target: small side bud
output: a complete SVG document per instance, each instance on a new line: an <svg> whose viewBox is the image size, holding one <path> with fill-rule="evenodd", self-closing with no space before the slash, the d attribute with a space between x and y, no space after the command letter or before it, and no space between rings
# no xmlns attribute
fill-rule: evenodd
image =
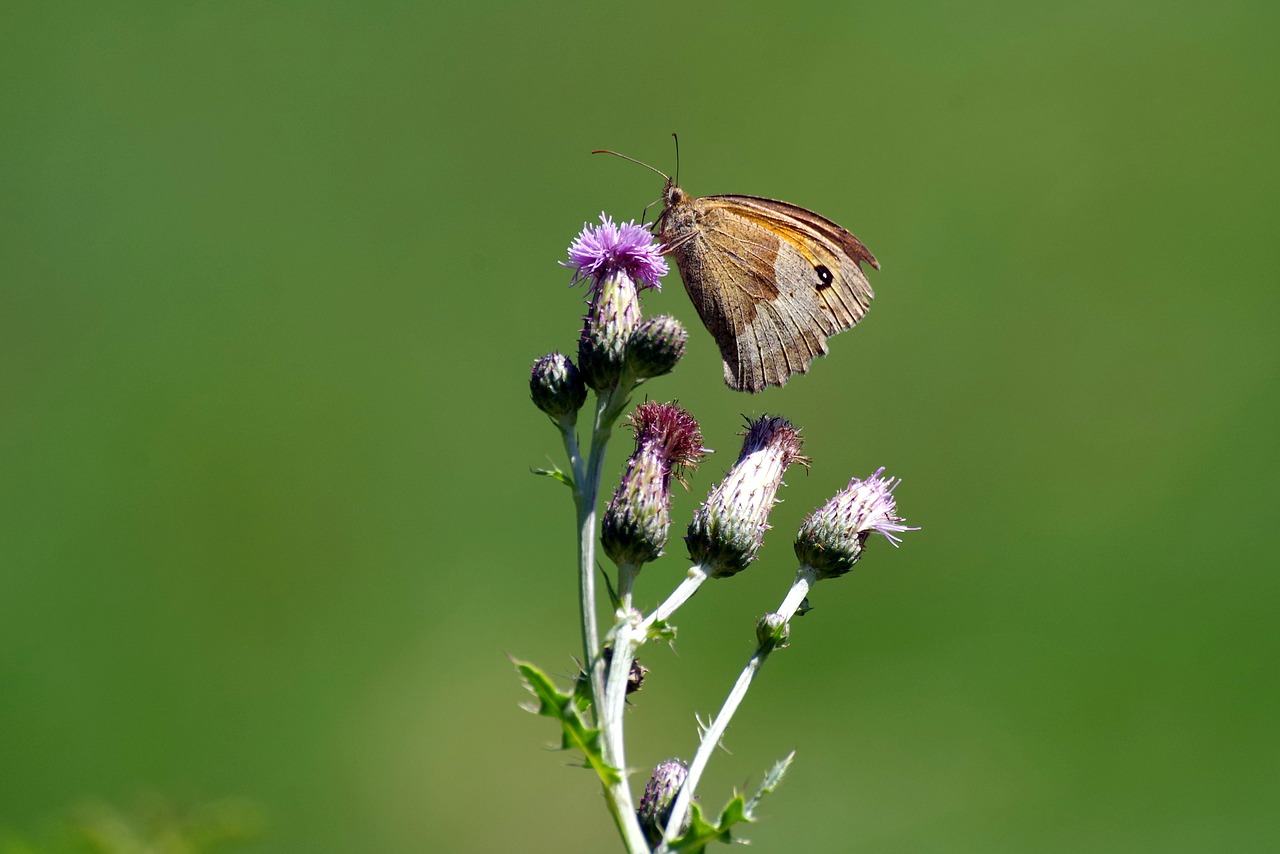
<svg viewBox="0 0 1280 854"><path fill-rule="evenodd" d="M649 669L640 663L638 659L633 659L628 674L625 695L629 696L642 688ZM613 648L607 645L602 652L602 656L607 684L607 679L612 660ZM585 678L585 674L581 674L579 678Z"/></svg>
<svg viewBox="0 0 1280 854"><path fill-rule="evenodd" d="M798 429L784 418L764 416L748 425L741 454L726 478L712 490L703 505L696 511L686 537L691 559L705 568L712 577L728 577L744 569L756 558L777 493L787 468L793 463L808 464L801 453L802 443Z"/></svg>
<svg viewBox="0 0 1280 854"><path fill-rule="evenodd" d="M643 793L637 813L640 824L650 845L655 847L662 841L665 828L670 819L670 813L680 789L687 777L688 767L679 759L668 759L655 767ZM690 817L686 814L680 824L679 832L683 833L688 827Z"/></svg>
<svg viewBox="0 0 1280 854"><path fill-rule="evenodd" d="M807 517L801 525L795 541L795 551L800 562L813 568L818 579L838 577L848 572L860 558L870 533L880 533L896 547L901 541L897 534L919 528L906 526L904 520L896 515L896 502L892 494L901 480L882 477L884 467L865 480L852 479L847 487Z"/></svg>
<svg viewBox="0 0 1280 854"><path fill-rule="evenodd" d="M636 445L621 482L603 516L601 535L603 550L616 564L637 567L658 558L666 544L670 525L670 482L673 476L679 478L684 466L696 466L705 453L698 424L690 414L672 403L645 402L632 413L630 423L635 432Z"/></svg>
<svg viewBox="0 0 1280 854"><path fill-rule="evenodd" d="M628 367L638 379L657 377L671 372L684 354L689 334L682 324L674 318L663 315L643 321L632 334L628 345L627 358Z"/></svg>
<svg viewBox="0 0 1280 854"><path fill-rule="evenodd" d="M576 366L568 357L560 353L552 353L538 359L534 364L531 372L530 385L531 398L537 407L552 418L572 424L576 419L576 414L586 401L586 387Z"/></svg>
<svg viewBox="0 0 1280 854"><path fill-rule="evenodd" d="M778 613L770 613L761 617L756 623L756 635L758 643L762 647L769 646L780 649L786 647L789 636L789 622Z"/></svg>

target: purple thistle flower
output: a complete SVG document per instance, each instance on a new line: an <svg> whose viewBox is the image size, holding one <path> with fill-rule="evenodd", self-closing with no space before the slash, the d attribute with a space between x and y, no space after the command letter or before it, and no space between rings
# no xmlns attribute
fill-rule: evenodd
<svg viewBox="0 0 1280 854"><path fill-rule="evenodd" d="M633 222L617 225L602 212L600 226L584 224L584 228L568 249L569 261L560 263L575 270L573 282L591 280L594 287L607 277L619 272L624 273L634 280L639 290L647 287L657 289L661 287L659 279L667 274L669 268L662 256L663 247L657 243L648 229Z"/></svg>
<svg viewBox="0 0 1280 854"><path fill-rule="evenodd" d="M801 562L817 570L818 578L836 577L849 571L860 557L870 533L880 533L896 547L902 542L898 534L919 528L907 526L902 518L896 515L896 502L892 494L902 479L882 477L884 470L882 466L871 477L861 481L855 478L822 507L816 510L802 523L795 542L795 551Z"/></svg>

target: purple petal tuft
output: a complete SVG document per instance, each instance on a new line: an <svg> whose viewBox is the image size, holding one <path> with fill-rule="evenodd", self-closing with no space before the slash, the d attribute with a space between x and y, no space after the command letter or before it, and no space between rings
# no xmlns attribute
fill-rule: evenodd
<svg viewBox="0 0 1280 854"><path fill-rule="evenodd" d="M575 269L574 282L590 279L596 282L617 272L624 272L634 279L638 287L660 289L660 278L666 275L669 268L662 256L663 248L646 228L633 222L617 225L606 215L602 213L600 226L584 225L583 231L575 238L568 251L569 261L560 263Z"/></svg>

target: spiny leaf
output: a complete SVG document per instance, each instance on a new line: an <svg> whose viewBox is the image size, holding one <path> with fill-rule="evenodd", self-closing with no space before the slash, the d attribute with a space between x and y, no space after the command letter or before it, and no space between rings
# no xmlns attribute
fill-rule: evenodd
<svg viewBox="0 0 1280 854"><path fill-rule="evenodd" d="M722 836L721 829L709 823L703 818L701 808L696 803L691 805L689 827L685 833L677 839L670 843L669 850L675 852L688 852L688 854L701 854L709 842L717 840L728 842L729 838L726 831Z"/></svg>
<svg viewBox="0 0 1280 854"><path fill-rule="evenodd" d="M575 488L574 482L571 476L556 467L548 469L536 468L530 468L532 474L549 477L565 485L571 489Z"/></svg>
<svg viewBox="0 0 1280 854"><path fill-rule="evenodd" d="M676 627L663 620L656 620L647 628L646 641L655 640L659 640L670 644L674 642L677 632Z"/></svg>
<svg viewBox="0 0 1280 854"><path fill-rule="evenodd" d="M795 756L795 750L769 768L755 794L749 800L737 792L722 811L715 826L703 819L700 807L696 804L692 805L689 829L669 846L671 851L700 854L710 842L718 840L727 843L733 840L732 829L735 825L756 822L755 809L762 798L776 789Z"/></svg>
<svg viewBox="0 0 1280 854"><path fill-rule="evenodd" d="M516 668L539 703L537 714L553 718L560 722L562 731L561 749L577 749L583 753L587 766L592 767L607 786L617 784L621 779L619 771L606 763L603 759L601 744L601 731L587 726L581 716L573 694L560 691L542 671L530 663L513 659Z"/></svg>
<svg viewBox="0 0 1280 854"><path fill-rule="evenodd" d="M766 774L756 792L745 804L745 814L748 820L755 820L755 810L760 800L766 795L771 793L777 788L795 756L795 751L793 750L772 766Z"/></svg>

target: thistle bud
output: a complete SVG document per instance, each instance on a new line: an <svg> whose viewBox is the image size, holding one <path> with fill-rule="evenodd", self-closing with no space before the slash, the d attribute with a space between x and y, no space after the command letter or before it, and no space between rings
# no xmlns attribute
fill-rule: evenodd
<svg viewBox="0 0 1280 854"><path fill-rule="evenodd" d="M641 379L656 377L671 372L683 355L689 334L676 319L665 315L649 319L641 323L631 335L627 352L627 364L634 376Z"/></svg>
<svg viewBox="0 0 1280 854"><path fill-rule="evenodd" d="M896 502L892 493L902 480L882 477L882 467L866 480L852 479L847 487L807 517L800 527L795 543L795 552L801 563L815 569L817 579L837 577L848 572L860 558L869 535L873 532L880 533L896 547L901 541L897 534L919 528L905 525L904 520L896 515Z"/></svg>
<svg viewBox="0 0 1280 854"><path fill-rule="evenodd" d="M687 777L688 767L678 759L668 759L655 767L643 793L637 813L640 824L650 845L656 846L662 841L665 828L670 819L670 813L679 791ZM690 817L686 813L677 832L683 833L688 827Z"/></svg>
<svg viewBox="0 0 1280 854"><path fill-rule="evenodd" d="M627 676L627 683L625 691L625 695L629 696L642 688L649 669L640 663L638 659L633 659ZM606 684L611 665L613 650L612 646L606 646L602 652L602 656L606 678Z"/></svg>
<svg viewBox="0 0 1280 854"><path fill-rule="evenodd" d="M560 353L552 353L538 359L533 365L530 381L530 391L533 402L542 411L553 418L572 424L576 419L576 414L586 401L586 387L577 368L568 357Z"/></svg>
<svg viewBox="0 0 1280 854"><path fill-rule="evenodd" d="M593 292L579 341L578 356L584 380L595 391L605 391L617 386L622 376L628 343L632 333L640 322L640 307L635 282L624 272L617 272L601 281Z"/></svg>
<svg viewBox="0 0 1280 854"><path fill-rule="evenodd" d="M768 518L785 471L793 463L808 464L801 452L802 444L798 429L783 418L764 416L749 424L741 454L726 478L711 491L707 499L694 515L686 537L691 559L702 566L713 577L728 577L742 570L754 560L761 545Z"/></svg>
<svg viewBox="0 0 1280 854"><path fill-rule="evenodd" d="M575 269L574 280L590 282L589 305L579 343L579 366L586 384L599 392L615 387L622 376L628 343L640 321L639 290L648 287L659 288L659 278L667 273L668 266L661 256L662 248L645 228L632 222L616 225L602 213L600 226L586 226L569 248L569 262L561 262Z"/></svg>
<svg viewBox="0 0 1280 854"><path fill-rule="evenodd" d="M777 613L770 613L760 617L756 624L756 634L758 643L762 647L785 648L789 637L789 622L781 615Z"/></svg>
<svg viewBox="0 0 1280 854"><path fill-rule="evenodd" d="M602 545L605 552L616 564L637 567L658 557L666 545L670 524L670 482L673 475L678 478L684 466L696 466L705 452L697 422L689 413L671 403L645 402L633 412L629 422L635 433L636 445L621 482L604 514L602 522Z"/></svg>

